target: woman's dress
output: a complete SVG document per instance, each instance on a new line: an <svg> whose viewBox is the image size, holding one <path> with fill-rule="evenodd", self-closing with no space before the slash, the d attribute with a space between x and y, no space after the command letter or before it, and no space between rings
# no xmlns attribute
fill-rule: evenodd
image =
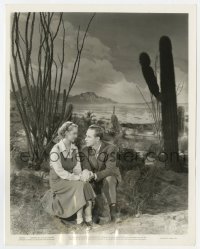
<svg viewBox="0 0 200 249"><path fill-rule="evenodd" d="M71 148L75 148L71 153L69 158L66 152L62 139L58 144L55 145L51 151L50 156L50 173L49 178L50 186L50 190L46 192L46 193L42 199L42 204L45 210L52 215L55 215L63 218L67 218L71 216L84 206L88 200L92 200L96 197L93 189L89 182L85 182L78 180L73 180L74 176L75 176L81 173L81 168L79 159L78 155L78 151L76 147Z"/></svg>

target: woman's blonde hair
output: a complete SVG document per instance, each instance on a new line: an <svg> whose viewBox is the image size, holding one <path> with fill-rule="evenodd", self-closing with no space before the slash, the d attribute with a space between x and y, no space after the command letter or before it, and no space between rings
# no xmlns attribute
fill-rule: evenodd
<svg viewBox="0 0 200 249"><path fill-rule="evenodd" d="M70 131L74 128L79 126L70 121L68 121L62 124L62 125L58 130L58 135L60 138L64 138L65 136L65 132L68 131Z"/></svg>

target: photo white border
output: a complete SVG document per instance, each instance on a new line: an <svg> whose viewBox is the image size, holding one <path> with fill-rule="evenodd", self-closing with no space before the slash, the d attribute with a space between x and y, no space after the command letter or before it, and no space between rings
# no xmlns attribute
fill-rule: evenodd
<svg viewBox="0 0 200 249"><path fill-rule="evenodd" d="M6 154L5 163L6 167L5 174L5 198L6 202L5 215L6 213L5 221L6 228L5 232L7 245L109 245L180 245L194 245L195 241L195 174L195 158L196 128L196 5L129 5L61 5L57 4L23 5L12 5L6 5ZM188 235L144 235L138 234L124 235L122 239L118 239L122 235L114 236L105 234L105 238L98 239L98 237L92 240L93 235L85 236L76 234L72 235L59 234L55 235L12 235L10 232L10 167L9 169L10 161L10 140L9 136L10 122L10 100L9 60L10 44L9 34L10 32L10 21L9 14L13 12L29 11L34 12L43 11L66 12L99 12L150 13L189 13L189 31L188 35L189 43L189 54L188 59L189 63L188 80L189 112L189 148L188 152L190 169L189 170L189 190L188 229ZM113 237L110 241L109 238Z"/></svg>

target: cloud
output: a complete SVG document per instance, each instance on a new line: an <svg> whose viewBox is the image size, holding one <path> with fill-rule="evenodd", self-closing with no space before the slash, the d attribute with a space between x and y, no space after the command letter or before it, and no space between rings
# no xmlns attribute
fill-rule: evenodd
<svg viewBox="0 0 200 249"><path fill-rule="evenodd" d="M123 80L116 83L115 86L116 87L107 86L105 89L105 95L106 97L110 97L115 96L115 100L122 103L143 103L144 101L144 100L137 87L137 84L133 82L127 82L125 78L123 78ZM143 88L145 89L140 88L142 93L145 97L145 98L148 102L150 96L148 88Z"/></svg>
<svg viewBox="0 0 200 249"><path fill-rule="evenodd" d="M81 65L74 88L72 90L71 94L78 94L82 92L91 91L95 92L100 95L118 101L116 102L130 103L143 102L142 96L140 94L136 83L130 82L127 81L123 73L115 70L113 67L112 63L107 60L98 60L92 61L82 57ZM143 89L141 88L142 93L144 94L146 99L148 100L150 95L149 93L148 86ZM69 74L72 69L72 63L68 69ZM67 78L67 70L65 70L65 78Z"/></svg>
<svg viewBox="0 0 200 249"><path fill-rule="evenodd" d="M102 43L98 38L91 36L89 32L88 32L86 37L84 46L83 51L82 53L83 57L92 59L109 59L111 58L110 53L111 49L107 46ZM72 58L76 55L77 51L77 41L78 29L73 26L70 22L66 21L64 23L66 31L66 36L65 40L66 44L66 53L72 55ZM85 31L80 30L79 33L79 48L82 44L82 42ZM60 40L64 37L60 36Z"/></svg>
<svg viewBox="0 0 200 249"><path fill-rule="evenodd" d="M128 91L122 91L124 87L123 84L126 84L126 87L130 88L130 90L134 90L130 83L126 80L124 74L121 72L116 70L111 62L112 58L110 53L111 49L102 43L99 39L88 34L83 51L81 59L79 71L76 80L75 84L70 94L78 94L82 92L92 91L100 95L111 98L120 102L123 100L125 101L127 100L126 93L131 93ZM65 62L65 66L63 76L63 83L62 88L65 88L69 84L71 73L73 69L74 61L77 51L76 45L77 40L77 36L78 30L69 22L65 20L66 36L66 53L67 61ZM79 36L81 41L84 34L81 30ZM119 92L115 90L119 88ZM60 40L63 38L60 36Z"/></svg>
<svg viewBox="0 0 200 249"><path fill-rule="evenodd" d="M139 86L146 99L149 100L149 90L143 78L138 60L139 47L146 45L145 52L148 48L150 41L145 39L141 39L141 35L134 36L130 34L130 37L125 36L126 30L122 29L118 33L116 27L110 34L114 34L109 36L110 42L105 44L106 39L102 36L99 38L89 31L86 38L84 46L79 70L75 84L72 90L71 94L78 94L82 92L92 91L99 95L111 98L119 102L142 102L144 101L138 90L137 85ZM62 89L68 86L77 52L77 38L78 30L77 26L65 19L64 23L66 31L65 46L65 60L62 85ZM178 53L175 59L175 71L177 84L184 82L183 88L178 97L178 102L186 102L188 94L187 64L187 60L181 58ZM38 27L38 19L36 19L36 25L34 34L33 53L34 57L33 61L34 65L34 71L37 71L37 56L36 58L39 42L39 32L36 32ZM61 25L54 47L55 51L54 52L55 56L61 55L63 29ZM57 14L51 26L51 29L54 33L58 24L58 17ZM24 29L25 16L23 14L20 22L21 28ZM81 42L84 34L84 29L80 30L79 36ZM131 52L131 48L135 46L137 48L135 53ZM157 48L158 44L153 41L155 45L152 53L155 54L155 47ZM53 66L52 71L53 79L55 76L55 69ZM133 46L134 40L136 44ZM182 64L184 64L184 70L182 66ZM126 76L130 73L130 77ZM110 33L111 28L110 26L109 31ZM117 33L116 39L115 36L116 32Z"/></svg>
<svg viewBox="0 0 200 249"><path fill-rule="evenodd" d="M79 72L76 80L76 84L73 90L73 92L84 91L92 91L104 93L104 89L106 85L108 85L114 87L117 82L122 81L125 79L123 74L120 72L115 70L111 62L105 59L99 60L101 59L96 59L92 60L83 57L81 60ZM65 71L63 77L66 78L66 81L69 81L71 73L73 66L73 62L69 63L68 62L68 66Z"/></svg>

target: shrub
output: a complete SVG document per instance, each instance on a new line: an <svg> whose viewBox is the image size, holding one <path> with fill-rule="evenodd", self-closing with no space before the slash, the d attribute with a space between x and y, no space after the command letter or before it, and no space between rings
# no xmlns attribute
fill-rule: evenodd
<svg viewBox="0 0 200 249"><path fill-rule="evenodd" d="M139 213L143 213L148 203L151 199L152 198L155 191L156 176L158 172L158 168L156 167L150 167L144 166L146 167L138 167L135 169L127 171L124 176L122 182L119 186L118 191L118 201L119 209L120 209L122 213L128 214L135 215Z"/></svg>

